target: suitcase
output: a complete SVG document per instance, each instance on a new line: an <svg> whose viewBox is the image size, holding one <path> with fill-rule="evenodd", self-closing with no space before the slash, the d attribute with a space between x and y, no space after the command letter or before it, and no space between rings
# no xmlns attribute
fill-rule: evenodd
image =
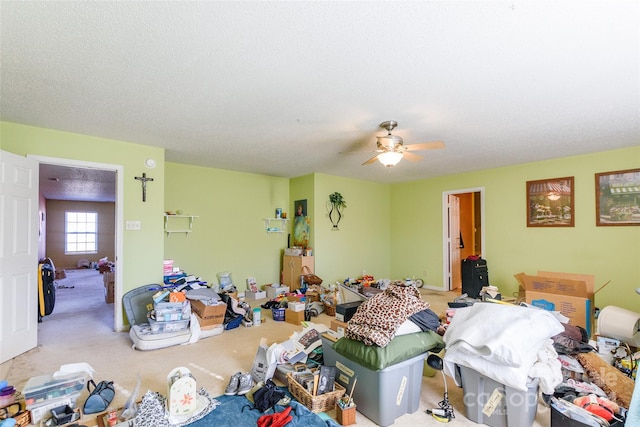
<svg viewBox="0 0 640 427"><path fill-rule="evenodd" d="M55 276L54 268L51 264L44 263L39 264L38 299L38 322L42 322L43 317L52 313L55 305L55 293L54 274Z"/></svg>
<svg viewBox="0 0 640 427"><path fill-rule="evenodd" d="M487 261L478 256L470 256L462 261L462 293L467 295L471 298L479 298L482 287L489 286Z"/></svg>
<svg viewBox="0 0 640 427"><path fill-rule="evenodd" d="M147 317L148 305L152 303L154 294L163 287L155 283L145 286L139 287L125 293L122 300L126 315L130 325L129 335L133 343L132 348L143 351L148 350L152 350L194 342L200 339L218 335L222 333L224 329L222 324L209 329L202 329L191 326L185 330L157 333L153 331L150 321ZM191 321L194 321L195 314L192 314Z"/></svg>

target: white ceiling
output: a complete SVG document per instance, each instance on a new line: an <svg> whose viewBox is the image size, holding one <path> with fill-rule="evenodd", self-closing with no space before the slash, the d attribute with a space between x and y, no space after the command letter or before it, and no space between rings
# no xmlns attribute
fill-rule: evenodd
<svg viewBox="0 0 640 427"><path fill-rule="evenodd" d="M166 161L292 178L314 172L384 183L400 182L559 157L640 145L640 1L559 1L458 1L330 2L326 1L90 2L1 1L1 119L8 121L166 148ZM400 122L395 132L408 144L436 140L445 141L446 149L423 152L424 160L415 163L405 160L390 170L377 163L361 166L374 153L340 154L346 151L375 149L375 136L387 133L377 125L386 119Z"/></svg>
<svg viewBox="0 0 640 427"><path fill-rule="evenodd" d="M116 198L116 172L91 168L71 167L41 163L39 169L39 190L45 199L50 200L69 200L78 201L115 202Z"/></svg>

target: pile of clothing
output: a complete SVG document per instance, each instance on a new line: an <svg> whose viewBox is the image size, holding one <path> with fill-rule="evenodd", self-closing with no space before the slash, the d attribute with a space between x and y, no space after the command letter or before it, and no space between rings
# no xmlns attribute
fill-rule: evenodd
<svg viewBox="0 0 640 427"><path fill-rule="evenodd" d="M345 334L347 338L360 341L367 345L377 345L381 347L387 346L395 336L417 332L437 331L440 325L439 317L430 308L430 304L422 299L420 292L415 286L407 285L401 281L396 281L391 284L383 291L374 295L359 306L352 318L348 322Z"/></svg>

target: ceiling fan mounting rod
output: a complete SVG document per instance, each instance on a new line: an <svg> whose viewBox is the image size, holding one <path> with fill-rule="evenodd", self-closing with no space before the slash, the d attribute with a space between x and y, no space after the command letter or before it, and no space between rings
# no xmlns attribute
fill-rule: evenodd
<svg viewBox="0 0 640 427"><path fill-rule="evenodd" d="M386 129L389 133L390 134L392 130L396 127L397 127L398 123L397 122L393 120L388 120L390 121L385 121L380 124L379 127Z"/></svg>

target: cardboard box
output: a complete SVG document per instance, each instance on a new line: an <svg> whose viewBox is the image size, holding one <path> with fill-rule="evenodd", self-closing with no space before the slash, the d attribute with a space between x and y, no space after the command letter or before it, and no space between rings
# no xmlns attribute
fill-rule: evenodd
<svg viewBox="0 0 640 427"><path fill-rule="evenodd" d="M227 305L223 303L214 306L210 305L206 305L198 300L191 300L191 308L193 312L201 318L207 320L217 322L213 324L223 324Z"/></svg>
<svg viewBox="0 0 640 427"><path fill-rule="evenodd" d="M336 331L339 337L343 337L346 331L347 325L347 324L348 323L337 320L333 320L332 318L330 325L330 329Z"/></svg>
<svg viewBox="0 0 640 427"><path fill-rule="evenodd" d="M204 318L200 317L196 312L196 317L201 327L205 328L223 324L224 318L224 311L222 315L223 316Z"/></svg>
<svg viewBox="0 0 640 427"><path fill-rule="evenodd" d="M115 273L113 272L105 272L103 276L103 282L106 287L109 283L113 283L115 280Z"/></svg>
<svg viewBox="0 0 640 427"><path fill-rule="evenodd" d="M287 299L287 301L292 302L302 302L306 301L306 299L305 294L289 292L288 291L285 295Z"/></svg>
<svg viewBox="0 0 640 427"><path fill-rule="evenodd" d="M66 278L66 271L63 269L56 269L55 272L55 280L61 280Z"/></svg>
<svg viewBox="0 0 640 427"><path fill-rule="evenodd" d="M285 321L292 324L296 325L300 325L300 323L304 321L304 311L294 311L288 308L285 311Z"/></svg>
<svg viewBox="0 0 640 427"><path fill-rule="evenodd" d="M309 290L305 293L306 301L309 302L320 301L320 296L318 292L317 291L313 291Z"/></svg>
<svg viewBox="0 0 640 427"><path fill-rule="evenodd" d="M267 298L266 291L262 291L254 292L248 290L246 291L245 292L245 298L248 300L254 300L263 299Z"/></svg>
<svg viewBox="0 0 640 427"><path fill-rule="evenodd" d="M182 278L188 276L184 273L180 273L176 274L164 275L163 280L164 284L172 284L176 282L178 280Z"/></svg>
<svg viewBox="0 0 640 427"><path fill-rule="evenodd" d="M297 312L304 311L306 305L304 304L306 303L298 302L288 302L287 308L293 310L291 311Z"/></svg>
<svg viewBox="0 0 640 427"><path fill-rule="evenodd" d="M544 272L545 276L529 276L524 273L514 275L524 291L524 298L527 303L552 311L558 311L569 319L568 324L583 327L589 336L593 334L594 314L594 281L593 276L565 273L558 273Z"/></svg>
<svg viewBox="0 0 640 427"><path fill-rule="evenodd" d="M270 286L265 288L266 290L266 294L267 298L271 299L281 294L286 294L284 293L289 292L289 286L278 286L276 287Z"/></svg>
<svg viewBox="0 0 640 427"><path fill-rule="evenodd" d="M114 303L114 282L109 282L111 283L105 284L104 289L105 299L105 303L110 304Z"/></svg>

